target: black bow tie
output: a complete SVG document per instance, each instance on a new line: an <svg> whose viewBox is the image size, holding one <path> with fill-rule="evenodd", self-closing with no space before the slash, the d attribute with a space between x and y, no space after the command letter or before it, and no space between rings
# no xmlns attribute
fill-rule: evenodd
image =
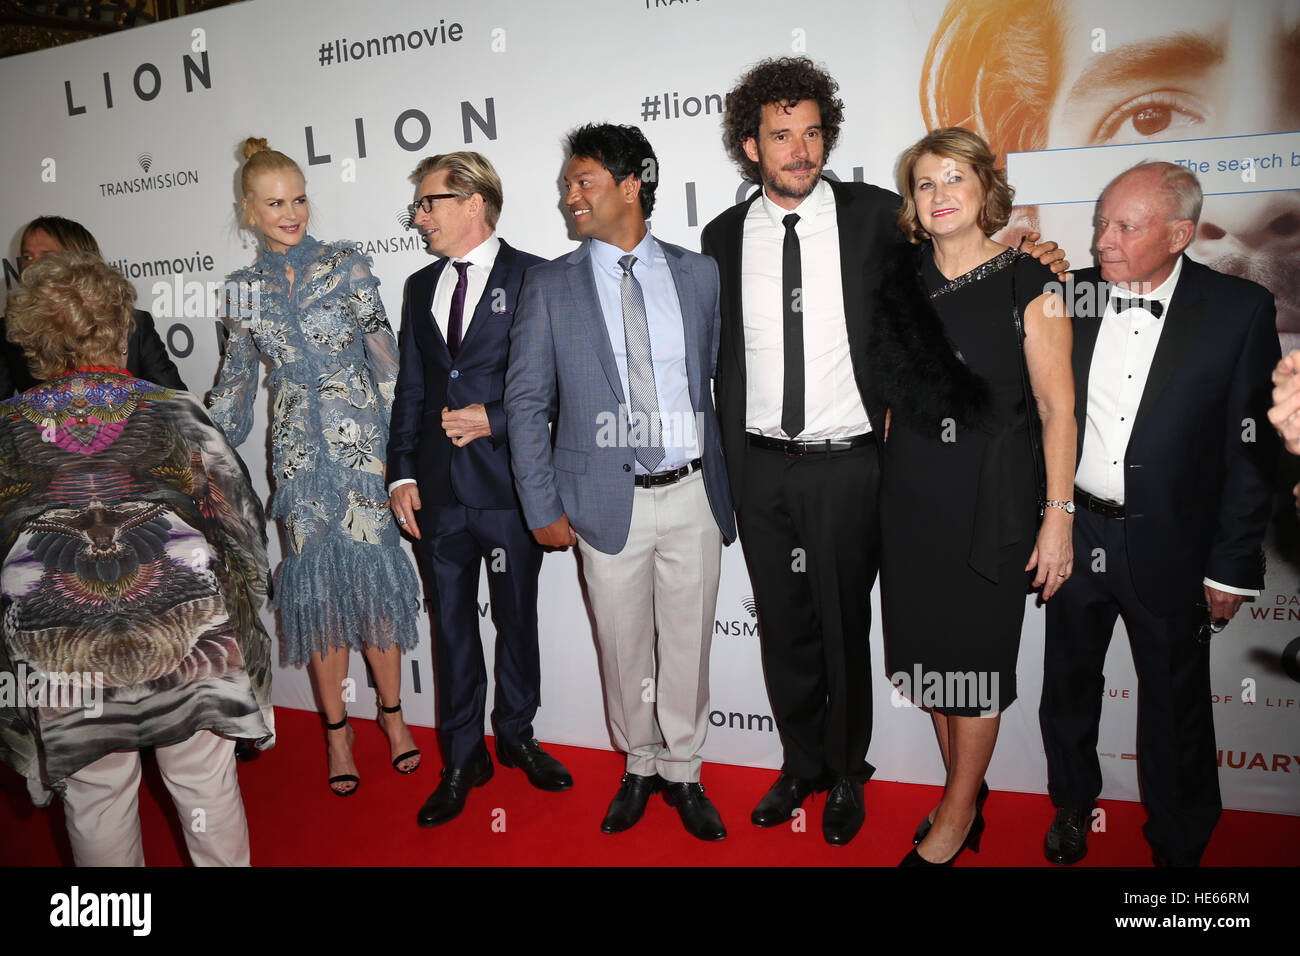
<svg viewBox="0 0 1300 956"><path fill-rule="evenodd" d="M1139 308L1145 309L1157 319L1161 318L1164 308L1164 304L1157 300L1122 296L1112 293L1110 299L1116 314L1121 313L1130 309Z"/></svg>

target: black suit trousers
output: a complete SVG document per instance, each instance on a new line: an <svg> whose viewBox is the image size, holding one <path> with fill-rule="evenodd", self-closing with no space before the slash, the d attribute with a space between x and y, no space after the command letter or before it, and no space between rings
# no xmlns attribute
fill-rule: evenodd
<svg viewBox="0 0 1300 956"><path fill-rule="evenodd" d="M532 720L540 703L540 675L537 615L537 589L542 553L517 509L474 509L459 505L426 505L417 515L422 536L417 549L424 571L433 613L438 725L445 767L464 768L482 751L487 681L479 627L478 593L481 568L487 565L493 617L497 630L495 665L496 688L492 719L497 736L515 746L533 738Z"/></svg>
<svg viewBox="0 0 1300 956"><path fill-rule="evenodd" d="M1075 515L1074 540L1075 572L1047 605L1043 687L1039 712L1049 772L1049 793L1056 807L1086 807L1100 794L1102 783L1097 747L1105 681L1102 669L1117 617L1124 618L1139 680L1137 751L1139 778L1149 817L1144 831L1154 851L1174 864L1196 864L1207 844L1221 812L1209 673L1209 645L1197 642L1195 635L1206 614L1196 603L1201 582L1189 582L1185 611L1172 616L1157 616L1143 605L1132 583L1123 520L1107 519L1082 510Z"/></svg>
<svg viewBox="0 0 1300 956"><path fill-rule="evenodd" d="M746 451L738 517L741 542L754 585L765 677L784 756L783 771L802 778L819 778L823 773L865 782L875 770L865 759L871 733L870 593L879 565L878 509L879 459L875 443L853 450L796 457L751 446Z"/></svg>

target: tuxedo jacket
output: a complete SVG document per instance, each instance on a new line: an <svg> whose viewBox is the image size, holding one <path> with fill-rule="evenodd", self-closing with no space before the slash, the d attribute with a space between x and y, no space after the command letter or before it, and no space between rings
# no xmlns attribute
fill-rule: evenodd
<svg viewBox="0 0 1300 956"><path fill-rule="evenodd" d="M415 478L423 505L462 505L479 509L503 509L519 507L510 472L508 428L503 399L511 327L525 270L545 260L500 242L498 254L454 360L431 311L437 281L450 259L441 260L413 274L406 283L400 338L400 364L390 424L386 481ZM457 448L441 426L442 408L455 409L478 403L484 404L492 434Z"/></svg>
<svg viewBox="0 0 1300 956"><path fill-rule="evenodd" d="M576 251L531 270L524 285L514 326L505 394L515 478L527 523L532 530L547 526L564 514L582 539L601 552L615 555L625 546L630 526L634 489L635 449L628 441L608 440L622 408L628 406L593 275L589 243L584 242ZM711 510L725 539L735 539L734 517L710 385L718 348L718 275L713 260L657 239L663 250L677 292L684 329L688 389L696 419L704 483ZM548 425L555 422L554 446Z"/></svg>
<svg viewBox="0 0 1300 956"><path fill-rule="evenodd" d="M1144 604L1157 615L1177 613L1199 598L1203 578L1243 589L1262 589L1264 575L1262 543L1270 511L1272 479L1280 445L1266 415L1271 402L1271 370L1280 358L1273 295L1253 282L1214 271L1185 257L1141 398L1124 459L1125 536L1134 587ZM1090 369L1109 291L1096 268L1083 270L1065 287L1074 329L1073 365L1080 455L1085 437ZM1075 555L1078 561L1093 560L1091 555Z"/></svg>
<svg viewBox="0 0 1300 956"><path fill-rule="evenodd" d="M136 378L182 391L188 390L156 330L152 316L145 310L134 310L135 328L129 337L125 367ZM8 340L4 320L0 320L0 401L33 387L39 382L31 375L23 350Z"/></svg>
<svg viewBox="0 0 1300 956"><path fill-rule="evenodd" d="M882 433L886 408L868 390L867 341L873 318L873 305L885 264L905 241L894 220L900 200L896 194L869 184L828 181L835 199L845 317L851 356L857 386L876 436ZM744 223L752 204L760 198L757 189L751 198L724 211L703 229L701 250L718 262L721 281L721 340L716 379L717 406L734 499L739 507L746 448L746 371L741 268Z"/></svg>

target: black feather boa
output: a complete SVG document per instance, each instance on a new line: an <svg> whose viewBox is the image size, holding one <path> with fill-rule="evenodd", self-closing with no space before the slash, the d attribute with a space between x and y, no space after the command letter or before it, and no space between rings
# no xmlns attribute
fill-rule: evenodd
<svg viewBox="0 0 1300 956"><path fill-rule="evenodd" d="M923 433L938 433L947 418L969 428L982 428L988 420L992 403L991 389L985 380L971 371L956 353L923 286L919 268L923 255L932 255L929 246L914 247L906 244L888 257L875 297L874 320L868 340L869 387L877 400L891 409L893 419Z"/></svg>

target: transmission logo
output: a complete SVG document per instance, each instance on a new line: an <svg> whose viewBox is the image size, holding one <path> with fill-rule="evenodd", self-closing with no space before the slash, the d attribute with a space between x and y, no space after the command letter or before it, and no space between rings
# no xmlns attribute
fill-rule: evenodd
<svg viewBox="0 0 1300 956"><path fill-rule="evenodd" d="M739 601L743 610L742 615L734 619L715 619L714 635L721 637L758 637L757 606L753 595L747 595Z"/></svg>
<svg viewBox="0 0 1300 956"><path fill-rule="evenodd" d="M401 207L396 214L396 220L401 229L408 230L414 227L413 218L410 212L406 207Z"/></svg>
<svg viewBox="0 0 1300 956"><path fill-rule="evenodd" d="M155 157L151 152L144 151L136 156L136 162L144 175L116 181L98 183L102 196L119 196L163 190L194 185L200 181L197 169L170 169L154 173Z"/></svg>

